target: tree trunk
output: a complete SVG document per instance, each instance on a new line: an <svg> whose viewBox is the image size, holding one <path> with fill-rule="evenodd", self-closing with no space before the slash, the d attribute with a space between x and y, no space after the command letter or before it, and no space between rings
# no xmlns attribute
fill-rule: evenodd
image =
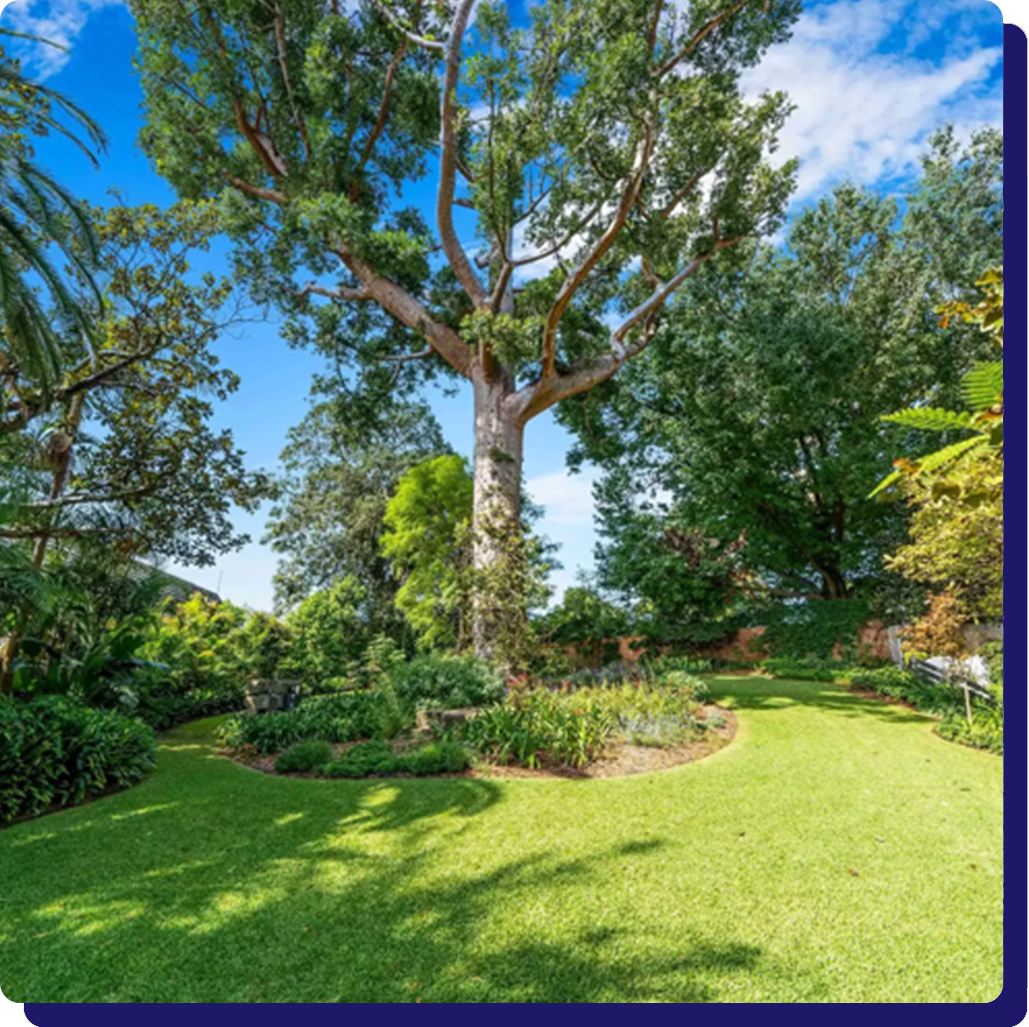
<svg viewBox="0 0 1029 1027"><path fill-rule="evenodd" d="M506 658L498 638L508 633L526 614L503 599L507 589L515 585L519 575L510 564L513 555L521 545L520 510L524 428L506 401L513 391L512 384L505 373L492 380L478 374L473 378L475 439L472 563L475 581L472 603L472 638L475 655L484 659Z"/></svg>

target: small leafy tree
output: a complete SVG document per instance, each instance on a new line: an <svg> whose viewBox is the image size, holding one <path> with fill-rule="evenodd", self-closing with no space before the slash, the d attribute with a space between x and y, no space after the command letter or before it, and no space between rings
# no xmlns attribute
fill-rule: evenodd
<svg viewBox="0 0 1029 1027"><path fill-rule="evenodd" d="M51 544L106 543L118 559L134 554L171 556L188 563L204 564L244 544L248 537L234 533L228 512L233 504L250 511L271 491L264 475L247 471L229 430L211 431L212 396L223 400L238 387L238 377L220 365L211 347L221 332L241 320L229 280L207 275L192 281L189 262L193 253L206 248L219 223L211 205L183 203L163 212L152 206L92 212L100 242L100 264L106 305L89 307L97 327L95 344L82 335L69 335L63 342L65 362L60 378L48 384L39 381L10 340L0 337L0 477L7 500L0 518L0 540L29 543L33 567L43 568ZM16 624L3 645L0 691L8 686L22 631ZM88 305L90 281L82 280L83 302Z"/></svg>
<svg viewBox="0 0 1029 1027"><path fill-rule="evenodd" d="M327 376L318 383L318 400L300 425L291 430L288 443L281 456L285 473L277 480L278 495L269 520L265 540L281 558L274 579L277 605L285 610L344 577L355 576L366 589L372 628L402 637L404 622L394 606L398 582L380 548L386 506L402 475L415 465L447 451L437 422L425 404L396 400L371 410L340 388L334 377Z"/></svg>
<svg viewBox="0 0 1029 1027"><path fill-rule="evenodd" d="M469 554L466 547L468 526L472 513L473 482L463 459L456 455L445 455L414 466L401 477L395 493L388 503L383 521L386 529L381 542L383 552L401 583L396 595L397 604L425 646L464 648L469 641L466 575Z"/></svg>
<svg viewBox="0 0 1029 1027"><path fill-rule="evenodd" d="M320 686L330 679L345 676L355 668L367 648L370 638L365 607L367 595L361 583L355 577L345 577L328 588L309 596L287 617L287 623L293 634L292 648L284 669L310 685Z"/></svg>

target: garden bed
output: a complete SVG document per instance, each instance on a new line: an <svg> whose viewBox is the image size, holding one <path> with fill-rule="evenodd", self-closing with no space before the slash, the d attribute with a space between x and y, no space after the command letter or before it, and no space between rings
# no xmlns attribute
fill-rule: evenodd
<svg viewBox="0 0 1029 1027"><path fill-rule="evenodd" d="M606 778L622 777L663 770L700 760L726 746L735 736L738 721L731 710L714 704L703 706L698 719L706 721L717 716L724 722L722 726L708 728L702 738L679 745L663 746L635 745L619 740L610 745L603 756L583 767L557 766L534 768L494 763L480 758L472 768L464 771L420 776L447 778ZM294 772L283 774L274 769L279 753L251 754L220 750L222 755L253 770L277 776L330 779L327 775L317 772ZM333 744L334 759L353 748L358 742ZM407 778L415 775L397 773L386 775L368 775L373 778ZM400 751L405 748L404 739L395 747Z"/></svg>

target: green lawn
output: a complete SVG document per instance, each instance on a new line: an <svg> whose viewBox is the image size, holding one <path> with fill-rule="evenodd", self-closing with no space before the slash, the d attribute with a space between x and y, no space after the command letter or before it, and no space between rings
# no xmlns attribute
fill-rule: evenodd
<svg viewBox="0 0 1029 1027"><path fill-rule="evenodd" d="M671 1001L991 1001L1002 982L1002 760L934 737L928 718L817 683L729 677L712 679L712 692L737 710L741 729L730 746L696 765L626 779L329 781L272 778L215 757L207 720L166 736L156 773L132 791L0 831L0 988L14 1001Z"/></svg>

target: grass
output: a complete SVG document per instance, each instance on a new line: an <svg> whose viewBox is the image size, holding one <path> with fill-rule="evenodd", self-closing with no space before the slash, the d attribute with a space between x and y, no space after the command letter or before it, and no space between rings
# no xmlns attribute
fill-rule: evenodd
<svg viewBox="0 0 1029 1027"><path fill-rule="evenodd" d="M726 677L711 680L713 696L736 709L741 726L733 744L702 762L658 773L614 780L463 780L332 781L274 778L215 757L209 720L186 726L164 737L157 772L131 791L0 831L0 988L18 1002L207 1001L334 1001L985 1002L997 997L1002 985L1002 760L934 737L929 718L821 683Z"/></svg>

